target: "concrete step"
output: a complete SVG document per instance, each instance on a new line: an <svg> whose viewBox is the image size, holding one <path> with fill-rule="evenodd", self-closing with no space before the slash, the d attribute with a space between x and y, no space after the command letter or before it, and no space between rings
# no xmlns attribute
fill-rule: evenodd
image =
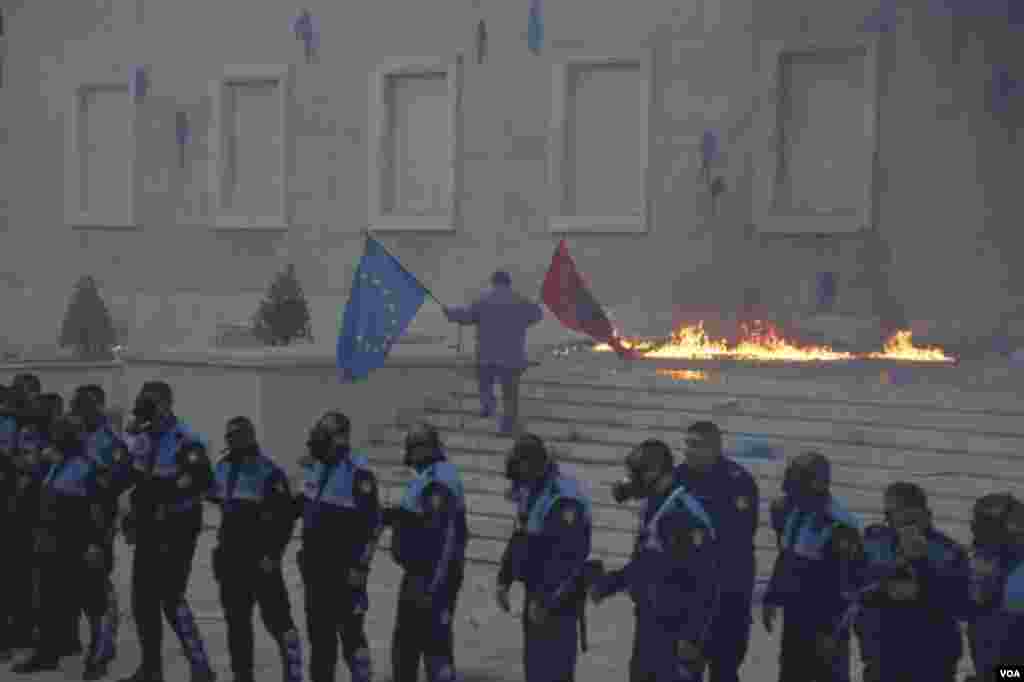
<svg viewBox="0 0 1024 682"><path fill-rule="evenodd" d="M959 432L944 432L931 427L901 427L854 422L831 421L826 419L798 420L782 417L688 411L662 414L633 410L629 404L601 404L595 405L527 399L520 402L520 418L531 430L540 422L567 436L574 431L599 440L622 440L625 433L642 433L644 437L658 437L675 446L683 440L686 428L695 421L712 419L726 432L751 433L802 440L874 444L927 453L970 454L977 457L1000 459L1000 465L1019 463L1024 474L1024 459L1017 455L1024 450L1024 435ZM459 409L470 416L474 400L468 397L459 401Z"/></svg>
<svg viewBox="0 0 1024 682"><path fill-rule="evenodd" d="M808 449L820 449L833 462L833 478L836 483L876 487L879 492L889 483L902 479L916 480L934 493L972 500L994 490L1024 491L1024 470L1018 458L985 455L981 453L919 451L839 441L814 440L753 434L763 438L765 443L778 450L780 456L778 460L738 459L760 479L780 481L785 459ZM562 450L569 461L581 461L614 480L620 475L623 457L645 438L661 436L678 451L681 434L673 438L671 432L646 431L628 432L617 441L591 439L590 433L583 433L579 439L567 439L567 425L534 419L524 426ZM445 430L448 446L505 453L511 445L511 439L494 433L494 423L477 419L464 413L433 413L428 414L429 420ZM746 439L749 434L726 433L724 444L727 450L735 446L737 437Z"/></svg>
<svg viewBox="0 0 1024 682"><path fill-rule="evenodd" d="M942 434L942 438L973 442L977 449L1003 451L1008 448L987 448L984 444L987 440L1008 441L1010 451L1024 444L1024 414L994 414L980 410L933 408L911 408L877 404L860 404L849 401L807 401L769 396L738 396L730 393L670 396L642 394L630 396L628 400L612 400L612 394L588 385L553 393L551 388L523 385L521 396L521 413L557 411L558 415L570 418L593 419L614 423L627 420L622 408L628 408L628 421L633 424L684 428L695 419L715 419L729 417L804 425L808 430L823 424L840 425L851 431L877 432L889 438L889 442L918 442L922 434ZM471 391L454 394L447 404L453 408L474 411L479 409L478 393Z"/></svg>
<svg viewBox="0 0 1024 682"><path fill-rule="evenodd" d="M844 370L836 366L820 365L773 367L737 366L733 363L651 362L645 361L623 370L624 365L600 367L601 359L595 359L578 371L558 368L554 362L530 371L524 378L523 387L546 389L554 393L592 388L604 393L604 400L627 402L638 398L637 392L672 405L679 396L720 395L728 397L766 397L804 402L827 401L926 410L949 408L1014 416L1024 415L1024 401L1019 390L987 390L984 385L970 384L971 369L958 367L879 367ZM655 372L660 368L701 370L709 374L709 381L679 381ZM918 376L923 381L904 385L889 385L879 382L879 372L888 368L904 377L907 373ZM947 375L952 371L958 374L925 381L932 374ZM465 391L476 392L475 382L467 382Z"/></svg>

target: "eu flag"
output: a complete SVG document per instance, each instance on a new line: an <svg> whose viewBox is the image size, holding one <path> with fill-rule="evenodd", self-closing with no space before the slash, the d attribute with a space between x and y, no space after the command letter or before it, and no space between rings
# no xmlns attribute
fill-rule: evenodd
<svg viewBox="0 0 1024 682"><path fill-rule="evenodd" d="M392 346L404 332L429 293L410 273L373 238L368 238L364 254L357 269L340 328L337 349L337 364L343 380L354 381L365 379L371 371L382 366Z"/></svg>

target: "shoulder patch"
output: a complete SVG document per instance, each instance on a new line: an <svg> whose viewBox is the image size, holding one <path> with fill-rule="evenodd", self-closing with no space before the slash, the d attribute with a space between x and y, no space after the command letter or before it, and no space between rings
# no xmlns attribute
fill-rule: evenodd
<svg viewBox="0 0 1024 682"><path fill-rule="evenodd" d="M565 525L569 526L575 524L577 517L577 511L574 505L567 505L562 512L562 520Z"/></svg>
<svg viewBox="0 0 1024 682"><path fill-rule="evenodd" d="M736 498L736 508L741 511L744 511L748 509L750 505L749 498L742 496Z"/></svg>
<svg viewBox="0 0 1024 682"><path fill-rule="evenodd" d="M445 496L443 492L438 491L433 494L430 499L430 503L431 507L434 512L440 512L444 508L445 502Z"/></svg>

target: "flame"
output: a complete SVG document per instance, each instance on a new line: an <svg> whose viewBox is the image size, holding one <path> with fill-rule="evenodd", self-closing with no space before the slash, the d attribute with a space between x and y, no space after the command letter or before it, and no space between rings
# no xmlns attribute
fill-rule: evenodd
<svg viewBox="0 0 1024 682"><path fill-rule="evenodd" d="M882 352L859 354L836 351L827 346L798 345L784 338L772 324L760 321L741 325L741 337L738 343L731 345L724 340L711 340L705 332L703 322L682 326L672 333L671 337L663 342L647 339L621 337L620 341L625 348L638 351L644 358L705 360L722 358L747 360L804 362L864 359L898 360L920 362L954 362L955 358L949 357L938 348L918 348L913 345L910 330L898 331L886 341ZM597 352L608 352L614 350L607 344L598 344L591 349Z"/></svg>
<svg viewBox="0 0 1024 682"><path fill-rule="evenodd" d="M902 330L896 332L885 344L882 352L869 354L865 357L873 359L882 359L903 360L923 362L954 362L955 358L946 355L940 348L921 348L913 346L911 330Z"/></svg>
<svg viewBox="0 0 1024 682"><path fill-rule="evenodd" d="M691 381L710 381L709 375L705 372L700 370L689 370L667 369L661 368L656 371L656 375L666 376L676 380Z"/></svg>

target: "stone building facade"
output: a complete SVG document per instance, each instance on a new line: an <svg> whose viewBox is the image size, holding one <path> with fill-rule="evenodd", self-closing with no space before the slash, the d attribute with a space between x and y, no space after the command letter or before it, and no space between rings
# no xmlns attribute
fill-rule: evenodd
<svg viewBox="0 0 1024 682"><path fill-rule="evenodd" d="M1012 132L1022 109L1012 98L993 111L993 63L1012 65L1016 36L1002 16L955 17L926 0L912 0L891 13L868 0L759 2L752 0L561 0L544 3L544 47L535 55L527 46L528 0L379 0L357 4L308 0L319 37L318 53L308 61L291 23L302 8L268 0L103 0L75 2L0 0L4 18L0 99L0 291L8 343L21 345L54 339L74 280L94 274L129 345L206 344L223 324L246 322L274 273L293 262L313 304L317 342L329 348L368 226L444 302L459 303L472 296L496 267L507 267L524 293L537 292L556 242L564 236L599 300L611 307L627 333L668 312L674 321L745 315L791 320L821 314L915 328L944 343L988 343L994 335L1022 336L1024 277L1020 263L1020 147ZM822 311L814 291L821 272L834 274L836 299ZM442 328L439 311L429 304L413 324L425 330ZM713 132L717 150L704 174L704 133ZM725 189L712 201L709 180Z"/></svg>

